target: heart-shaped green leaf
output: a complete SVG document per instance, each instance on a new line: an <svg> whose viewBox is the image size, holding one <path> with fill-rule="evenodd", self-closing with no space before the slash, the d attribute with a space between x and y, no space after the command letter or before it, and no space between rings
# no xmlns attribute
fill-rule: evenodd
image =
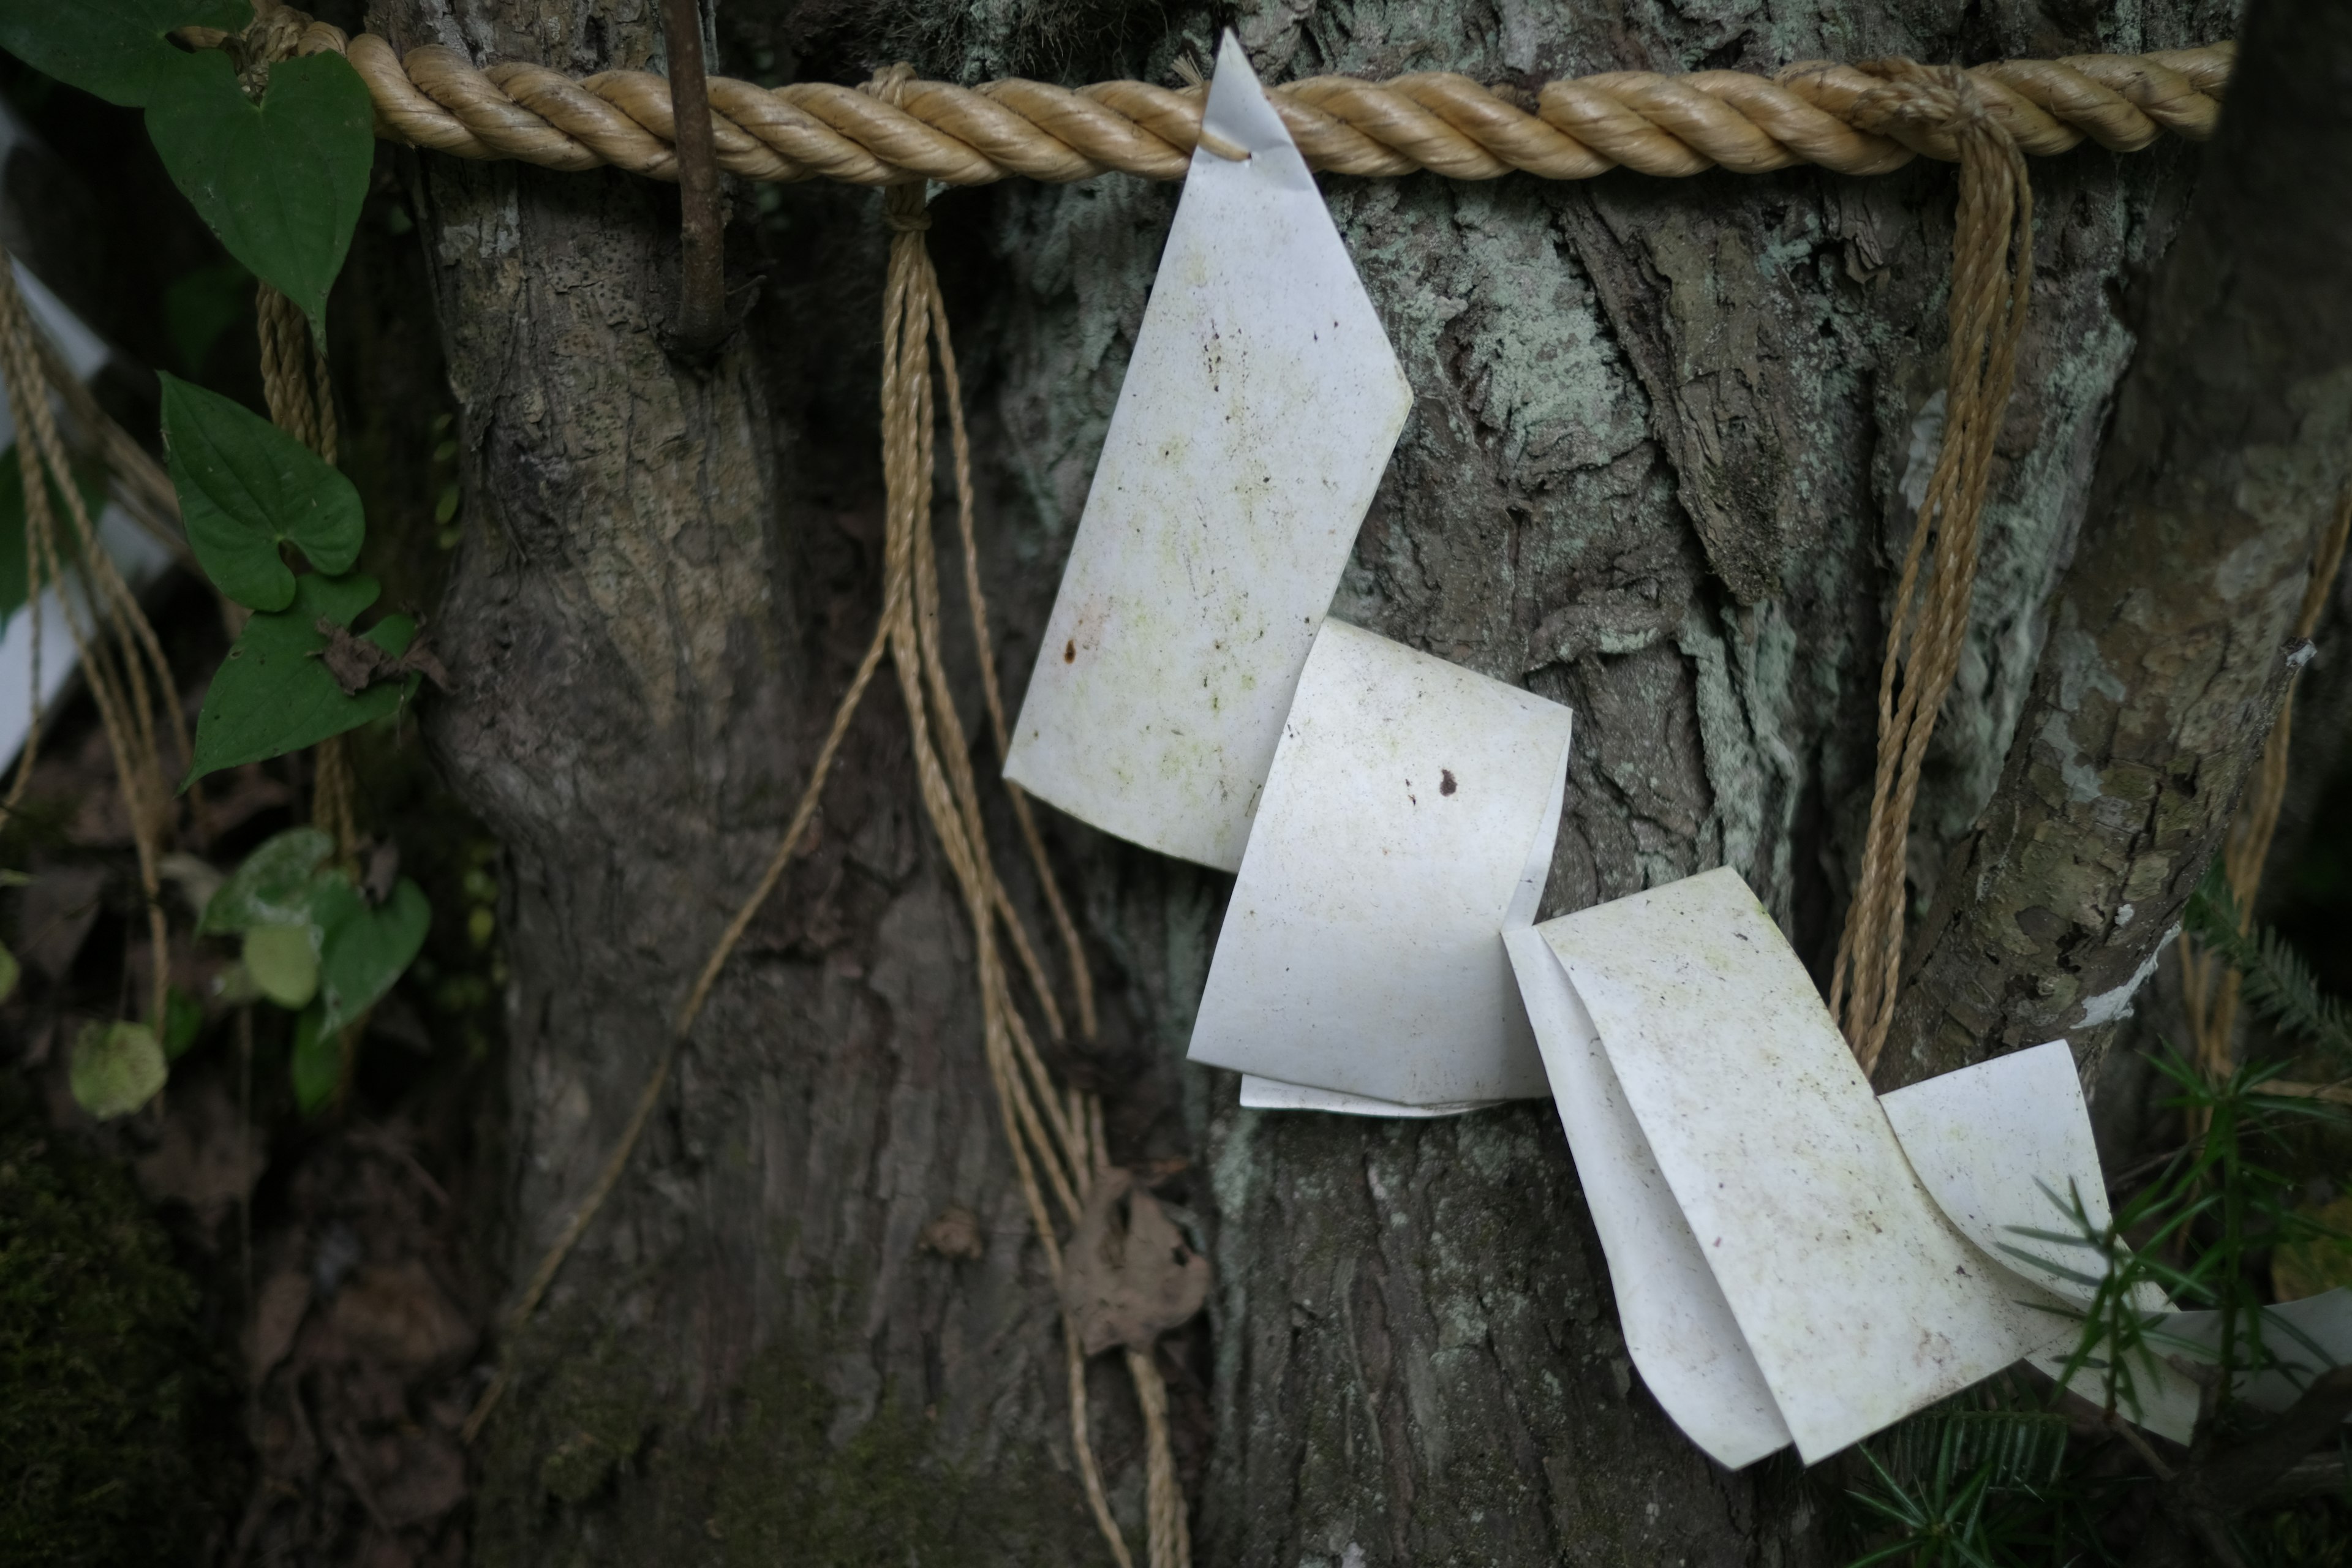
<svg viewBox="0 0 2352 1568"><path fill-rule="evenodd" d="M110 1026L89 1025L77 1036L69 1058L69 1087L74 1099L89 1116L101 1121L130 1114L145 1105L163 1087L169 1073L164 1055L152 1030L141 1023L117 1022Z"/></svg>
<svg viewBox="0 0 2352 1568"><path fill-rule="evenodd" d="M164 433L170 468L192 550L214 584L236 602L260 611L284 610L295 597L295 576L278 554L281 542L294 544L320 573L343 574L356 562L364 533L361 500L349 479L289 435L235 402L165 374L161 375Z"/></svg>
<svg viewBox="0 0 2352 1568"><path fill-rule="evenodd" d="M305 1113L315 1112L331 1099L341 1081L342 1069L341 1045L337 1034L322 1028L322 1004L315 1003L298 1016L289 1060L289 1072L298 1103Z"/></svg>
<svg viewBox="0 0 2352 1568"><path fill-rule="evenodd" d="M313 916L324 931L321 956L322 1030L333 1034L350 1026L387 992L421 950L430 921L430 903L414 880L401 879L383 906L371 908L346 878L321 878L313 903Z"/></svg>
<svg viewBox="0 0 2352 1568"><path fill-rule="evenodd" d="M418 678L413 674L348 696L318 657L329 645L315 625L321 616L346 627L381 592L374 579L359 574L335 580L309 574L299 579L292 605L279 613L255 615L215 676L200 713L189 782L215 770L283 754L394 712L415 690ZM415 637L415 622L407 616L389 616L360 636L397 657Z"/></svg>
<svg viewBox="0 0 2352 1568"><path fill-rule="evenodd" d="M211 50L159 79L146 102L149 132L172 177L233 257L292 299L305 311L321 342L326 296L342 264L370 181L374 152L372 99L356 72L341 56L327 53L273 64L261 102L247 99L226 56Z"/></svg>
<svg viewBox="0 0 2352 1568"><path fill-rule="evenodd" d="M166 33L184 25L205 25L229 30L242 29L253 17L246 0L0 0L0 47L47 75L120 106L139 107L174 69L184 68L189 57L166 40Z"/></svg>
<svg viewBox="0 0 2352 1568"><path fill-rule="evenodd" d="M262 924L299 925L309 921L312 873L332 850L332 840L324 832L308 826L284 830L254 849L206 903L197 927L200 934L235 933Z"/></svg>
<svg viewBox="0 0 2352 1568"><path fill-rule="evenodd" d="M321 965L315 930L307 924L266 924L253 926L245 932L241 960L256 985L268 999L291 1010L306 1006L319 992Z"/></svg>
<svg viewBox="0 0 2352 1568"><path fill-rule="evenodd" d="M177 986L170 986L167 992L164 1032L161 1044L168 1060L176 1060L194 1045L202 1034L205 1019L203 1005L192 994Z"/></svg>

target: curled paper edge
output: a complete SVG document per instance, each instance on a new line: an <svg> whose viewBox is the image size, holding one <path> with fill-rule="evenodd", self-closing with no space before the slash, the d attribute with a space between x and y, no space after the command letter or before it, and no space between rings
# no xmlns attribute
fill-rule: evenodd
<svg viewBox="0 0 2352 1568"><path fill-rule="evenodd" d="M1717 1462L1736 1470L1787 1446L1792 1438L1684 1213L1664 1179L1564 968L1538 930L1523 926L1504 937L1553 1088L1554 1099L1606 1260L1629 1352L1653 1395L1687 1437Z"/></svg>
<svg viewBox="0 0 2352 1568"><path fill-rule="evenodd" d="M1412 1105L1287 1082L1247 1073L1242 1075L1239 1100L1242 1109L1266 1110L1293 1110L1403 1119L1429 1119L1456 1116L1511 1102L1505 1100L1487 1100L1431 1105Z"/></svg>

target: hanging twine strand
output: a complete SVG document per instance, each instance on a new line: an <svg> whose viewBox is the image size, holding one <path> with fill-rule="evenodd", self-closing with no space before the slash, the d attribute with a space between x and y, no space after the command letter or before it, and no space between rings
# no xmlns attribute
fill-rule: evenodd
<svg viewBox="0 0 2352 1568"><path fill-rule="evenodd" d="M891 237L884 300L883 449L886 499L884 609L875 637L840 704L800 801L762 875L707 958L617 1144L526 1286L507 1321L509 1342L520 1333L624 1172L719 973L803 842L850 723L887 650L908 718L919 795L964 901L973 932L983 1055L1017 1181L1059 1298L1065 1265L1055 1208L1075 1227L1096 1177L1109 1168L1098 1099L1056 1086L1013 997L1008 947L1024 973L1052 1038L1062 1037L1061 1018L1037 953L992 862L971 752L950 689L940 621L940 587L932 513L938 416L930 365L935 346L947 410L966 594L985 700L1000 753L1007 741L980 577L970 447L947 317L923 237L930 225L920 185L887 191L883 212ZM1166 1384L1149 1352L1129 1349L1126 1360L1145 1424L1148 1561L1151 1568L1190 1568L1189 1529L1168 1426ZM1118 1568L1133 1568L1133 1558L1111 1512L1092 1446L1081 1339L1064 1312L1064 1339L1074 1457L1095 1519ZM1096 1020L1081 946L1025 800L1013 796L1040 889L1065 942L1082 1027L1090 1037ZM470 1443L501 1399L510 1381L503 1365L467 1419L462 1435ZM879 94L898 90L905 75L885 72L873 86Z"/></svg>
<svg viewBox="0 0 2352 1568"><path fill-rule="evenodd" d="M26 517L27 609L33 648L28 729L17 771L0 814L13 816L31 784L41 736L42 678L40 656L44 593L54 593L108 742L136 850L152 950L151 1024L161 1035L168 997L169 949L158 862L175 815L155 711L162 707L165 729L181 759L192 754L172 672L151 625L103 543L79 486L55 419L47 353L16 283L13 258L0 249L0 373L16 424ZM69 536L60 528L56 510L59 501L72 528Z"/></svg>
<svg viewBox="0 0 2352 1568"><path fill-rule="evenodd" d="M1895 595L1879 686L1877 753L1862 874L1843 926L1829 1003L1864 1070L1874 1069L1891 1023L1901 973L1909 823L1926 753L1964 647L1978 559L1980 517L1998 432L2012 385L2017 351L2029 310L2032 263L2032 218L2031 185L2017 141L1992 114L1970 74L1898 60L1870 67L1883 84L1853 105L1859 121L1909 142L1948 141L1958 149L1960 169L1950 301L1946 419L1942 445L1917 514Z"/></svg>
<svg viewBox="0 0 2352 1568"><path fill-rule="evenodd" d="M1311 167L1342 174L1391 176L1424 171L1461 179L1491 179L1517 171L1552 179L1586 179L1618 167L1677 177L1717 167L1754 174L1808 163L1849 174L1884 174L1920 155L1955 161L1957 144L1933 132L1916 140L1892 133L1856 107L1885 85L1866 69L1807 62L1768 78L1736 71L1615 72L1547 83L1531 93L1436 71L1377 82L1328 76L1273 86L1267 93ZM773 89L717 76L707 80L719 167L744 179L785 182L824 179L884 186L919 178L960 186L1018 176L1066 183L1112 172L1181 180L1198 138L1205 92L1118 80L1075 89L1013 78L969 87L911 79L890 98L827 83L797 83ZM678 178L669 84L648 72L608 71L576 79L541 66L506 60L483 68L441 45L398 53L387 41L304 20L297 52L345 51L373 94L380 136L460 157L518 160L570 171L613 165L664 181ZM2198 140L2211 133L2235 52L2227 43L2189 49L1985 63L1966 73L1985 110L2026 153L2052 156L2090 141L2116 152L2142 149L2166 132ZM221 34L185 28L188 42L219 43Z"/></svg>
<svg viewBox="0 0 2352 1568"><path fill-rule="evenodd" d="M910 725L919 785L931 823L965 896L975 939L975 968L982 1007L982 1042L1018 1181L1059 1297L1064 1277L1063 1247L1045 1194L1049 1190L1073 1228L1108 1157L1093 1136L1100 1113L1083 1094L1065 1094L1053 1081L1011 996L1009 970L995 939L998 922L1032 968L1024 934L992 865L970 751L949 687L942 652L938 572L930 509L936 467L930 338L935 331L954 458L967 591L992 718L1001 726L1002 701L985 658L986 605L978 574L969 453L959 382L937 280L923 237L929 226L922 187L909 184L886 192L884 211L893 236L885 300L883 437L887 501L885 616ZM1129 1351L1127 1360L1146 1427L1148 1560L1152 1568L1188 1568L1191 1556L1168 1432L1165 1385L1148 1352ZM1132 1568L1129 1548L1112 1516L1092 1449L1080 1336L1065 1310L1064 1328L1074 1453L1091 1510L1116 1563ZM1038 837L1030 830L1041 886L1054 885ZM881 94L903 90L904 74L888 71L876 81Z"/></svg>

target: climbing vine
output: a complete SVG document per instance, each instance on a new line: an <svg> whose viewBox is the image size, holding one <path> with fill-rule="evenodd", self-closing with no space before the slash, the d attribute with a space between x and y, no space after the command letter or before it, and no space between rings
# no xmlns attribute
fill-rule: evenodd
<svg viewBox="0 0 2352 1568"><path fill-rule="evenodd" d="M311 340L290 353L324 403L324 312L364 200L375 150L370 95L347 61L331 51L294 58L301 26L291 13L239 0L92 0L63 8L37 0L0 0L0 45L52 78L140 110L169 176L234 259L261 282L261 329L270 334L274 290ZM407 615L373 616L381 584L355 569L366 537L360 494L332 463L332 407L274 424L219 393L161 374L163 442L191 563L222 598L236 638L205 695L179 793L212 773L300 751L397 713L437 668ZM323 1106L349 1075L348 1036L418 954L431 917L424 892L392 864L359 866L345 805L331 832L297 827L265 843L203 904L196 932L241 943L222 1000L275 1005L296 1014L290 1076L304 1110ZM72 1086L85 1110L101 1118L135 1111L163 1087L190 1000L159 987L157 1017L88 1029L74 1044ZM0 617L18 612L38 595L43 528L33 527L24 458L14 447L0 460ZM67 499L44 464L50 515L97 516L107 489L102 474L75 474L81 496ZM334 772L323 752L314 773L323 795Z"/></svg>

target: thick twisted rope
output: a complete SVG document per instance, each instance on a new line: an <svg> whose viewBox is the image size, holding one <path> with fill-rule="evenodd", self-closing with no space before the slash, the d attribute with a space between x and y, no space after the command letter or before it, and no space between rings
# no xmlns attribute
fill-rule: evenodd
<svg viewBox="0 0 2352 1568"><path fill-rule="evenodd" d="M1348 175L1391 176L1425 171L1460 179L1491 179L1517 171L1553 179L1586 179L1617 167L1676 177L1720 167L1750 174L1811 163L1852 175L1885 173L1921 156L1957 163L1962 144L1951 128L1935 122L1878 123L1866 105L1889 79L1889 68L1806 62L1768 78L1738 72L1614 72L1548 83L1532 91L1486 86L1456 73L1417 73L1381 82L1322 76L1271 88L1268 94L1311 167ZM804 82L774 89L713 76L708 88L720 167L747 179L891 184L920 179L966 186L1017 176L1067 183L1114 171L1160 180L1181 179L1198 136L1205 91L1118 80L1075 89L1013 78L971 87L909 79L891 100L847 87ZM665 181L677 178L668 82L653 73L605 71L578 80L545 67L509 61L481 68L440 45L397 53L386 40L312 22L300 36L299 53L344 52L372 91L380 136L466 158L518 160L570 171L612 165ZM2089 141L2116 152L2143 149L2167 131L2194 141L2211 134L2235 55L2232 43L2188 49L1986 63L1964 73L1985 113L2025 154L2061 154Z"/></svg>

